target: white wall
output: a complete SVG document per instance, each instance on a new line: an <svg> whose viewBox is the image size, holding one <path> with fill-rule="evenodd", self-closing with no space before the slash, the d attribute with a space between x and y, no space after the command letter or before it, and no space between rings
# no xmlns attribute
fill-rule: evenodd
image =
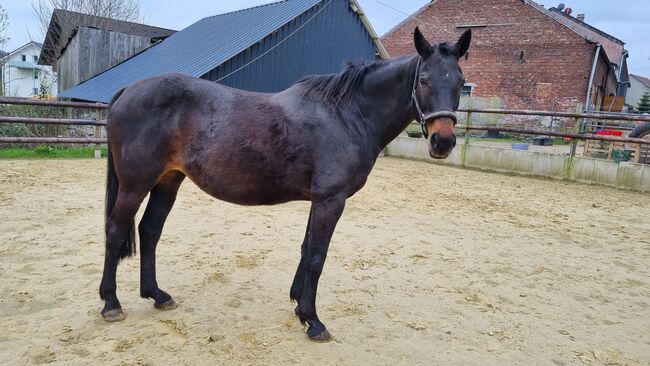
<svg viewBox="0 0 650 366"><path fill-rule="evenodd" d="M45 66L37 65L34 57L38 58L40 54L41 49L32 42L14 51L2 59L2 80L4 84L4 92L5 96L18 97L30 97L40 94L40 89L41 85L49 85L50 95L57 95L56 75L53 72L51 66ZM21 61L24 54L26 61Z"/></svg>
<svg viewBox="0 0 650 366"><path fill-rule="evenodd" d="M436 164L451 165L476 169L513 174L527 175L575 181L591 184L598 184L642 192L650 192L650 165L627 162L618 163L611 161L581 157L574 157L536 152L521 151L473 145L456 147L448 158L440 160L430 158L428 150L427 140L398 136L385 150L386 155L421 160Z"/></svg>
<svg viewBox="0 0 650 366"><path fill-rule="evenodd" d="M650 91L650 88L648 88L642 83L638 80L632 75L630 75L630 81L631 85L627 92L626 97L625 104L632 106L636 110L638 104L641 98L645 92Z"/></svg>

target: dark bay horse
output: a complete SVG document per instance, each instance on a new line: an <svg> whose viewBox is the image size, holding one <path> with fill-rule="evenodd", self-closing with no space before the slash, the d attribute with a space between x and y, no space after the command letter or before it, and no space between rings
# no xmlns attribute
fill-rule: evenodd
<svg viewBox="0 0 650 366"><path fill-rule="evenodd" d="M264 94L237 90L204 80L176 74L163 75L135 83L116 94L109 107L108 141L109 149L106 201L106 248L103 276L99 291L105 305L101 315L108 321L123 320L124 315L116 293L116 271L119 260L135 253L135 214L146 196L150 195L144 215L138 226L141 252L141 297L153 299L155 308L171 309L176 305L171 296L159 288L156 278L155 251L165 221L172 207L181 184L187 176L204 191L219 199L241 205L272 205L295 200L311 201L311 208L301 252L301 257L290 291L290 298L298 302L295 311L301 322L308 324L307 336L316 341L327 341L331 336L317 316L315 303L318 283L326 257L330 240L348 198L362 188L380 152L392 140L415 118L419 121L428 137L429 154L435 158L446 158L456 144L454 128L460 93L464 80L458 61L469 49L471 31L464 32L456 44L431 45L416 27L414 37L417 55L360 65L348 65L341 74L307 77L280 93Z"/></svg>

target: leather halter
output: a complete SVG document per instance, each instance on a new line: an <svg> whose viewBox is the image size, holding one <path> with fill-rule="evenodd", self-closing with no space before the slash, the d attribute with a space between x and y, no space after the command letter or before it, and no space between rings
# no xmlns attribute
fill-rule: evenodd
<svg viewBox="0 0 650 366"><path fill-rule="evenodd" d="M420 124L424 137L428 139L428 132L426 129L426 122L433 119L442 118L448 118L452 119L455 126L457 122L457 117L455 112L451 111L437 111L426 114L422 111L416 94L417 84L419 80L419 77L422 60L422 57L418 56L417 66L416 67L413 86L412 91L412 100L416 110L417 114L418 123Z"/></svg>

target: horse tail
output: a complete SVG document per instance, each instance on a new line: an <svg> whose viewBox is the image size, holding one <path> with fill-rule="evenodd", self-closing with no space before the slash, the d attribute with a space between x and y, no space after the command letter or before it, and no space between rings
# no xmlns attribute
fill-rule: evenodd
<svg viewBox="0 0 650 366"><path fill-rule="evenodd" d="M107 154L108 158L107 167L106 190L105 201L105 226L107 227L109 219L113 212L119 189L119 181L115 170L113 157L109 142ZM133 256L136 251L135 228L135 220L131 224L128 234L120 248L119 254L119 258L122 259ZM115 94L109 103L108 112L108 123L110 123L110 113L112 105L114 104L124 91L124 88Z"/></svg>

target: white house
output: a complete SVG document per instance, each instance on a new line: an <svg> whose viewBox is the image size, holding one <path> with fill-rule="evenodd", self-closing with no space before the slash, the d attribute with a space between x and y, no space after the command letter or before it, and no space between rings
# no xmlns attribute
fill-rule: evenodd
<svg viewBox="0 0 650 366"><path fill-rule="evenodd" d="M627 93L625 103L633 109L636 110L637 107L643 94L650 91L650 79L639 75L630 74L630 83L631 85Z"/></svg>
<svg viewBox="0 0 650 366"><path fill-rule="evenodd" d="M30 42L26 44L0 58L0 64L1 68L0 79L1 84L0 95L15 97L31 97L41 95L51 95L56 96L57 92L57 79L50 66L45 66L37 64L42 47L42 43Z"/></svg>

